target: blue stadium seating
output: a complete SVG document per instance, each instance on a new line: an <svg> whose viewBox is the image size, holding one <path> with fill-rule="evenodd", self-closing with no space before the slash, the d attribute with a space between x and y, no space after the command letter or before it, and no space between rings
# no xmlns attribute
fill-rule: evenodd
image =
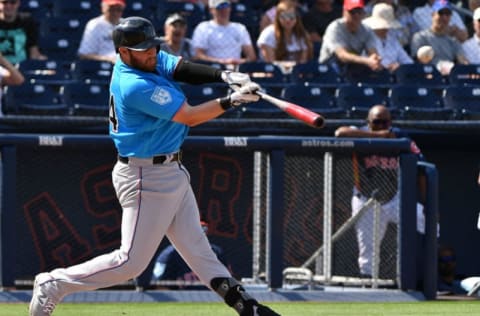
<svg viewBox="0 0 480 316"><path fill-rule="evenodd" d="M3 108L5 114L28 115L69 115L69 107L65 104L61 95L55 86L51 85L32 83L26 82L19 86L7 86L4 90L4 103Z"/></svg>
<svg viewBox="0 0 480 316"><path fill-rule="evenodd" d="M345 116L345 110L336 106L335 89L316 86L310 86L302 84L296 84L294 85L290 85L283 89L282 96L285 100L293 102L313 111L329 117L330 118L340 118Z"/></svg>
<svg viewBox="0 0 480 316"><path fill-rule="evenodd" d="M196 25L206 19L205 12L198 6L193 3L185 2L178 2L160 1L157 6L156 13L157 24L157 28L161 27L162 29L166 19L170 14L174 13L178 13L185 17L188 27L186 36L190 38L193 33L193 30Z"/></svg>
<svg viewBox="0 0 480 316"><path fill-rule="evenodd" d="M336 92L336 99L337 105L345 110L347 114L347 118L365 118L369 110L373 105L382 104L389 107L391 106L388 101L388 91L384 88L376 86L368 86L346 85L338 88ZM396 116L396 110L391 107L392 116Z"/></svg>
<svg viewBox="0 0 480 316"><path fill-rule="evenodd" d="M444 91L444 103L446 108L452 109L455 119L471 119L480 120L480 86L449 86Z"/></svg>
<svg viewBox="0 0 480 316"><path fill-rule="evenodd" d="M73 115L80 116L108 116L109 106L109 90L108 85L100 84L91 84L75 82L63 86L60 92L64 101L71 110Z"/></svg>
<svg viewBox="0 0 480 316"><path fill-rule="evenodd" d="M258 83L275 95L279 96L286 84L290 83L289 76L285 75L282 71L280 67L274 64L261 61L257 61L255 62L246 62L239 65L238 71L249 74L252 80Z"/></svg>
<svg viewBox="0 0 480 316"><path fill-rule="evenodd" d="M84 18L60 17L50 17L48 18L43 18L40 22L39 31L39 35L42 37L47 36L51 34L55 34L60 36L69 37L73 38L76 41L80 42L85 26L85 25L88 20Z"/></svg>
<svg viewBox="0 0 480 316"><path fill-rule="evenodd" d="M445 80L441 74L434 65L428 64L412 63L414 64L402 64L394 71L393 75L397 84L406 85L410 84L428 87L433 87L442 88L445 84Z"/></svg>
<svg viewBox="0 0 480 316"><path fill-rule="evenodd" d="M23 74L27 82L41 84L57 85L60 86L67 83L71 81L70 62L65 62L61 60L43 60L27 59L19 63L18 67L19 71Z"/></svg>
<svg viewBox="0 0 480 316"><path fill-rule="evenodd" d="M111 74L113 69L113 65L109 62L100 61L94 60L83 59L79 59L71 63L71 75L73 80L82 81L82 82L91 83L107 84L110 82Z"/></svg>
<svg viewBox="0 0 480 316"><path fill-rule="evenodd" d="M52 11L52 15L55 17L78 18L82 18L87 19L95 17L101 14L100 5L100 1L94 0L78 0L74 1L62 0L53 0Z"/></svg>
<svg viewBox="0 0 480 316"><path fill-rule="evenodd" d="M449 76L448 74L449 83L453 85L471 85L480 86L480 64L455 64L451 70Z"/></svg>
<svg viewBox="0 0 480 316"><path fill-rule="evenodd" d="M42 53L46 55L49 59L60 60L69 60L71 61L77 59L77 52L79 45L79 40L66 35L53 34L49 34L42 37L39 41L39 48Z"/></svg>
<svg viewBox="0 0 480 316"><path fill-rule="evenodd" d="M312 61L305 63L299 63L294 66L290 75L290 81L293 83L304 83L306 82L318 85L325 86L338 87L338 85L343 83L343 79L330 65L318 63L317 61Z"/></svg>
<svg viewBox="0 0 480 316"><path fill-rule="evenodd" d="M132 1L128 0L123 14L124 17L135 16L139 16L151 19L155 18L157 7L160 1L156 0L134 0Z"/></svg>
<svg viewBox="0 0 480 316"><path fill-rule="evenodd" d="M442 99L442 90L434 87L406 85L398 85L391 88L389 98L392 106L400 110L403 119L424 120L443 120L451 118L452 110L444 107Z"/></svg>
<svg viewBox="0 0 480 316"><path fill-rule="evenodd" d="M228 92L228 86L224 85L225 84L217 85L212 84L206 85L196 85L182 84L181 87L187 98L187 102L191 105L197 105L204 102L209 101L213 99L226 96Z"/></svg>

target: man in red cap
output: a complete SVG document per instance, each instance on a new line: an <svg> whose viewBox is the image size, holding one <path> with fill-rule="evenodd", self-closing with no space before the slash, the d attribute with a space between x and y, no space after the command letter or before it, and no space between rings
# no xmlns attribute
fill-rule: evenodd
<svg viewBox="0 0 480 316"><path fill-rule="evenodd" d="M125 0L102 0L101 5L102 14L101 15L90 20L86 25L78 51L79 58L84 59L90 59L115 63L116 58L116 54L111 35L115 25L118 23L122 16L126 4Z"/></svg>
<svg viewBox="0 0 480 316"><path fill-rule="evenodd" d="M362 66L370 69L376 71L381 69L381 59L375 48L375 37L372 31L361 24L365 14L364 7L364 0L345 0L343 7L343 16L335 20L329 24L325 32L319 58L319 63L331 63L341 74L346 75L350 68L363 68L355 66Z"/></svg>

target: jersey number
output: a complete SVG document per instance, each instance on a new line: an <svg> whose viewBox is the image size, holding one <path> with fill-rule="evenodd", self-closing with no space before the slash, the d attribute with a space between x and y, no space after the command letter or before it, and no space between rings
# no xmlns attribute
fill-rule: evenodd
<svg viewBox="0 0 480 316"><path fill-rule="evenodd" d="M116 113L115 109L115 105L113 95L110 96L109 105L109 120L112 125L112 131L114 132L118 132L118 122Z"/></svg>

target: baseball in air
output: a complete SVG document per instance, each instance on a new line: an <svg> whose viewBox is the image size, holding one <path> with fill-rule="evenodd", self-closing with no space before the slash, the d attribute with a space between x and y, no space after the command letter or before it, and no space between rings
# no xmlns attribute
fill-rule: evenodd
<svg viewBox="0 0 480 316"><path fill-rule="evenodd" d="M424 45L426 46L421 46L417 51L417 58L419 62L426 64L426 63L430 63L434 56L434 51L432 47L428 45Z"/></svg>

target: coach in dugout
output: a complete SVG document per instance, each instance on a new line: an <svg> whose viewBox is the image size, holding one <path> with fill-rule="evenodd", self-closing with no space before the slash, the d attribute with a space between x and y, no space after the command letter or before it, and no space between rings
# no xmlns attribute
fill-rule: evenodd
<svg viewBox="0 0 480 316"><path fill-rule="evenodd" d="M399 160L397 155L362 153L354 153L353 160L353 169L354 183L352 201L352 216L358 213L369 198L374 198L381 204L378 240L382 240L387 230L387 226L390 222L398 224L399 220L399 199L398 184ZM374 105L369 111L367 118L367 125L361 127L349 126L339 127L335 132L335 137L376 138L400 138L408 136L399 129L391 126L392 122L390 110L383 105ZM373 234L373 224L374 214L373 207L369 207L358 220L355 226L359 250L358 263L361 277L372 278L373 266L372 260L374 251ZM417 203L417 231L424 234L425 222L422 204ZM418 160L423 160L423 155L412 139L411 144L411 151L418 156ZM425 191L424 182L420 180L419 184L422 201Z"/></svg>

